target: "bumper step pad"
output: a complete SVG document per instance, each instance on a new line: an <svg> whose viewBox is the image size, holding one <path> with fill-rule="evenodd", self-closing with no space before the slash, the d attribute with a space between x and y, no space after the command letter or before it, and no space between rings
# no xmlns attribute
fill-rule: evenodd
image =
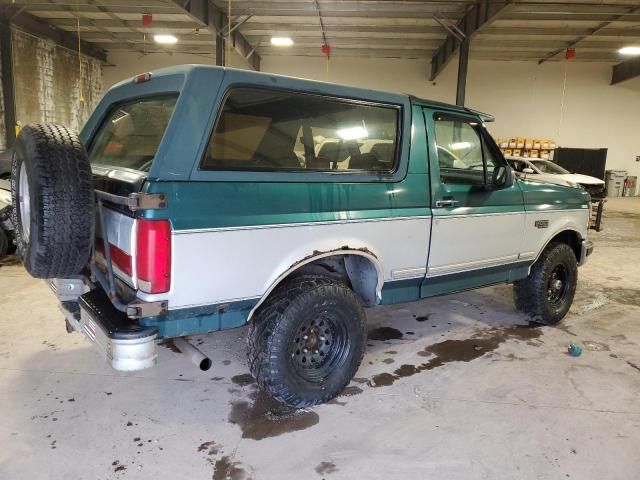
<svg viewBox="0 0 640 480"><path fill-rule="evenodd" d="M155 347L157 332L156 327L143 327L129 319L125 314L114 307L105 292L101 288L97 288L80 296L78 303L79 309L79 319L77 309L71 309L65 304L61 305L63 313L71 326L77 331L84 333L87 338L96 345L100 352L115 370L122 371L133 371L145 369L155 365L157 358Z"/></svg>

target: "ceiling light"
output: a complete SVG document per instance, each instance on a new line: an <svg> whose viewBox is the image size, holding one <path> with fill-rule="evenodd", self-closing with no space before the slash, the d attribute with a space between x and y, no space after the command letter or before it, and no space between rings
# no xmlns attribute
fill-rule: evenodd
<svg viewBox="0 0 640 480"><path fill-rule="evenodd" d="M627 46L618 50L618 54L619 53L623 55L640 55L640 46Z"/></svg>
<svg viewBox="0 0 640 480"><path fill-rule="evenodd" d="M167 34L157 34L153 36L156 43L163 44L173 44L177 43L178 39L173 35Z"/></svg>
<svg viewBox="0 0 640 480"><path fill-rule="evenodd" d="M289 37L272 37L271 40L271 44L274 46L289 46L293 45L293 40Z"/></svg>

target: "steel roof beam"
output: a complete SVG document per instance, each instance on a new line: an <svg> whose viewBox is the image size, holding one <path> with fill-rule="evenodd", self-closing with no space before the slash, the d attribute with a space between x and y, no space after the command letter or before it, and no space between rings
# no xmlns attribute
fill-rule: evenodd
<svg viewBox="0 0 640 480"><path fill-rule="evenodd" d="M224 12L208 0L172 0L172 2L200 24L217 34L216 41L216 52L219 54L221 50L218 46L222 43L219 40L226 42L226 38L222 37L221 33L228 23L228 17ZM249 42L237 29L230 33L233 48L247 61L254 70L260 71L260 57L253 46Z"/></svg>
<svg viewBox="0 0 640 480"><path fill-rule="evenodd" d="M34 35L44 37L65 48L78 51L78 39L76 35L72 33L58 28L27 12L22 9L12 5L0 6L0 20L4 20L17 27ZM81 50L83 54L97 59L107 63L107 56L105 51L95 45L85 41L81 41Z"/></svg>
<svg viewBox="0 0 640 480"><path fill-rule="evenodd" d="M613 66L612 73L611 86L627 80L640 76L640 57L633 58Z"/></svg>
<svg viewBox="0 0 640 480"><path fill-rule="evenodd" d="M634 14L640 11L640 7L635 6L633 7L628 7L625 12L599 24L595 28L589 29L587 34L579 36L568 42L562 47L554 50L546 54L538 60L538 64L542 64L562 52L573 47L585 39L601 31L607 27L613 22Z"/></svg>
<svg viewBox="0 0 640 480"><path fill-rule="evenodd" d="M464 34L466 38L470 38L481 30L500 14L506 12L511 3L509 0L480 0L479 2L471 6L456 26ZM430 80L433 81L449 62L456 52L461 43L460 39L450 33L435 52L432 57Z"/></svg>

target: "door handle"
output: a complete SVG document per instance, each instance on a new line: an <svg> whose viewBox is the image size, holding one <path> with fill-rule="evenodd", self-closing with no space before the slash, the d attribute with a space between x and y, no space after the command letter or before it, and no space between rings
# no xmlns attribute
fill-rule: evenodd
<svg viewBox="0 0 640 480"><path fill-rule="evenodd" d="M436 207L452 207L459 203L459 201L451 199L445 199L441 200L437 200L435 203Z"/></svg>

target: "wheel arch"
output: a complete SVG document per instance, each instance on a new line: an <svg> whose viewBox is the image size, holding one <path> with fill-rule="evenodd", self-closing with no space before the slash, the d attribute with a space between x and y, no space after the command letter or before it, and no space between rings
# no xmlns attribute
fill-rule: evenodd
<svg viewBox="0 0 640 480"><path fill-rule="evenodd" d="M381 293L384 280L383 268L381 262L375 254L366 248L357 248L342 247L338 249L321 252L316 252L312 255L296 262L276 277L247 316L247 323L251 322L256 311L267 299L277 286L288 278L308 271L309 267L325 265L325 263L337 261L337 265L343 265L344 270L335 273L346 275L351 283L351 287L365 306L372 306L378 304L381 298Z"/></svg>
<svg viewBox="0 0 640 480"><path fill-rule="evenodd" d="M567 244L572 248L578 261L580 260L581 252L581 248L583 237L581 232L576 229L568 227L556 232L549 237L538 253L533 263L535 263L546 248L553 242L559 242Z"/></svg>

